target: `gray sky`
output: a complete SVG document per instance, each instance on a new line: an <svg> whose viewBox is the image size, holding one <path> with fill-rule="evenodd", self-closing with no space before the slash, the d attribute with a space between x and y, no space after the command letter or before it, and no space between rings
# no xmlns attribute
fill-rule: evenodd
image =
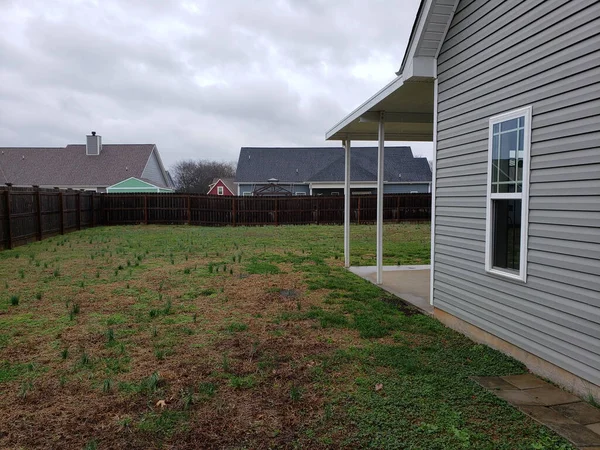
<svg viewBox="0 0 600 450"><path fill-rule="evenodd" d="M0 146L63 146L70 143L84 143L84 136L95 129L106 143L156 143L166 166L187 158L236 160L241 146L325 146L324 133L337 122L396 76L420 0L186 0L0 0ZM431 144L413 143L414 152L431 158Z"/></svg>

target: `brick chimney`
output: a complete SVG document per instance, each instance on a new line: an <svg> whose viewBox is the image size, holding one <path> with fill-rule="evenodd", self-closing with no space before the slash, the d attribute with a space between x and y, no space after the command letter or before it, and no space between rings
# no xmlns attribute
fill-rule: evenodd
<svg viewBox="0 0 600 450"><path fill-rule="evenodd" d="M100 154L102 147L102 141L101 136L97 135L95 131L91 131L91 135L87 135L86 146L86 155L92 155L96 156Z"/></svg>

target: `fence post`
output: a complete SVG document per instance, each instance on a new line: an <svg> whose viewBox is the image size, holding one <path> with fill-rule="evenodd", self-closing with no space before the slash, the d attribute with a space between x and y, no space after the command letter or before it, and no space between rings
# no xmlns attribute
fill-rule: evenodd
<svg viewBox="0 0 600 450"><path fill-rule="evenodd" d="M358 199L357 214L357 224L360 225L361 209L361 198L359 195Z"/></svg>
<svg viewBox="0 0 600 450"><path fill-rule="evenodd" d="M37 240L40 241L43 239L43 229L41 209L40 189L38 185L34 185L33 187L35 191L36 201L37 223L38 227L37 228Z"/></svg>
<svg viewBox="0 0 600 450"><path fill-rule="evenodd" d="M64 236L64 207L63 192L59 192L59 201L60 221L60 234Z"/></svg>
<svg viewBox="0 0 600 450"><path fill-rule="evenodd" d="M189 194L187 196L187 217L188 225L191 225L191 198Z"/></svg>
<svg viewBox="0 0 600 450"><path fill-rule="evenodd" d="M79 191L78 191L76 196L77 200L77 210L76 214L77 224L77 229L80 230L81 230L81 195Z"/></svg>
<svg viewBox="0 0 600 450"><path fill-rule="evenodd" d="M320 205L322 197L317 197L316 202L317 200L316 217L316 224L319 225L320 221Z"/></svg>
<svg viewBox="0 0 600 450"><path fill-rule="evenodd" d="M275 225L278 226L278 199L276 196L275 201L275 208L274 206L275 212L274 216L275 220Z"/></svg>
<svg viewBox="0 0 600 450"><path fill-rule="evenodd" d="M232 198L232 224L235 228L236 224L236 198L234 195Z"/></svg>
<svg viewBox="0 0 600 450"><path fill-rule="evenodd" d="M6 205L7 223L7 248L12 250L13 246L12 238L11 215L11 197L10 190L12 183L7 183L8 188L5 192Z"/></svg>
<svg viewBox="0 0 600 450"><path fill-rule="evenodd" d="M144 221L145 225L148 225L148 210L147 199L147 195L144 195Z"/></svg>
<svg viewBox="0 0 600 450"><path fill-rule="evenodd" d="M95 204L96 192L92 192L90 196L91 202L91 226L92 228L96 226L95 208Z"/></svg>
<svg viewBox="0 0 600 450"><path fill-rule="evenodd" d="M397 223L400 223L400 196L398 196L397 199Z"/></svg>

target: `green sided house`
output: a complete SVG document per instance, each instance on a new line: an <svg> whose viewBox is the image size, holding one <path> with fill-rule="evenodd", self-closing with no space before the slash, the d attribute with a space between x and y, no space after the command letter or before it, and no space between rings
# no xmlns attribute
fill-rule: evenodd
<svg viewBox="0 0 600 450"><path fill-rule="evenodd" d="M162 187L152 183L149 181L133 177L127 179L106 188L106 192L110 194L127 193L171 193L175 191L170 188Z"/></svg>
<svg viewBox="0 0 600 450"><path fill-rule="evenodd" d="M385 141L433 141L432 217L430 295L434 315L445 324L523 361L531 370L583 396L600 399L600 2L593 0L505 0L422 0L397 78L329 130L326 139L346 142L361 140L379 141L381 174ZM378 246L378 267L381 261L382 244ZM383 233L378 226L378 244Z"/></svg>

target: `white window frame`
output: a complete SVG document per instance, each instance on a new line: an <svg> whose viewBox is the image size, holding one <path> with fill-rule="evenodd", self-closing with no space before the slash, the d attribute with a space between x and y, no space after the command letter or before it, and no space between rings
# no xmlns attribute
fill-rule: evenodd
<svg viewBox="0 0 600 450"><path fill-rule="evenodd" d="M217 186L217 195L221 196L224 195L224 190L223 186Z"/></svg>
<svg viewBox="0 0 600 450"><path fill-rule="evenodd" d="M527 279L527 259L529 198L531 132L532 106L521 108L489 118L487 191L486 218L485 272L525 283ZM522 192L508 193L492 193L492 164L493 126L498 123L524 116L523 173ZM492 201L503 199L521 200L521 207L520 260L518 274L512 271L492 266L493 244Z"/></svg>

